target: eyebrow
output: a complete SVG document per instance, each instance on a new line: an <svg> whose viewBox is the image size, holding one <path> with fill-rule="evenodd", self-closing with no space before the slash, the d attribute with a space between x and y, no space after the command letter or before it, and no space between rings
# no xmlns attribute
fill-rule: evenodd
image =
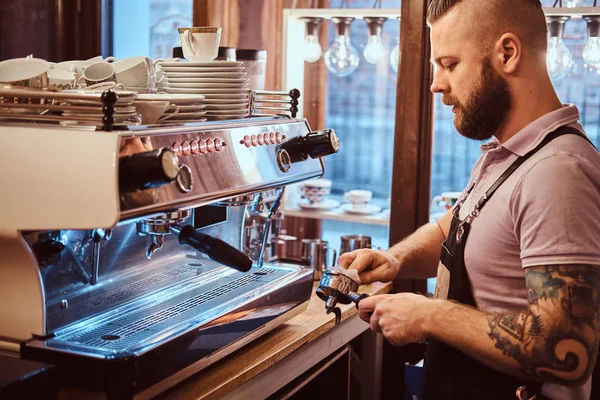
<svg viewBox="0 0 600 400"><path fill-rule="evenodd" d="M450 59L457 60L458 58L454 56L443 56L433 59L432 57L430 60L431 63L437 65L442 65L442 60L446 59Z"/></svg>

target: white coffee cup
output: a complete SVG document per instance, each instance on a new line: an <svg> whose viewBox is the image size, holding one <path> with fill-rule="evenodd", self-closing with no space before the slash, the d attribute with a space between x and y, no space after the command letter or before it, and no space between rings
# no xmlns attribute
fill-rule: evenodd
<svg viewBox="0 0 600 400"><path fill-rule="evenodd" d="M52 69L47 72L49 81L48 89L61 90L66 90L73 89L75 85L76 81L76 75L71 72L59 69Z"/></svg>
<svg viewBox="0 0 600 400"><path fill-rule="evenodd" d="M154 69L152 61L148 57L140 56L134 56L121 60L117 60L112 64L115 66L117 82L122 84L126 87L147 87L155 81Z"/></svg>
<svg viewBox="0 0 600 400"><path fill-rule="evenodd" d="M82 70L82 76L78 78L77 84L80 85L84 80L86 84L88 86L100 83L107 82L116 82L116 70L114 64L109 63L104 61L100 61L84 67Z"/></svg>
<svg viewBox="0 0 600 400"><path fill-rule="evenodd" d="M344 201L351 203L353 208L362 208L366 207L372 198L372 192L367 190L352 190L344 193Z"/></svg>
<svg viewBox="0 0 600 400"><path fill-rule="evenodd" d="M332 181L325 179L315 179L302 182L300 186L300 193L301 197L307 199L311 204L320 203L324 202L331 191Z"/></svg>
<svg viewBox="0 0 600 400"><path fill-rule="evenodd" d="M221 27L193 27L191 28L178 28L179 32L184 56L187 60L199 62L204 61L211 61L217 58L221 32Z"/></svg>
<svg viewBox="0 0 600 400"><path fill-rule="evenodd" d="M46 88L48 85L48 80L47 71L51 68L47 61L36 58L17 58L0 62L0 83L16 86L39 88Z"/></svg>
<svg viewBox="0 0 600 400"><path fill-rule="evenodd" d="M437 212L444 212L450 210L458 200L462 194L462 192L443 192L441 195L435 196L431 203L431 207L432 211Z"/></svg>

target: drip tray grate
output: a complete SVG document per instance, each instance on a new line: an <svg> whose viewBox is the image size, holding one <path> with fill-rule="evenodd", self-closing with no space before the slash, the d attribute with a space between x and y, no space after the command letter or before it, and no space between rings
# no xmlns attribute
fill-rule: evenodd
<svg viewBox="0 0 600 400"><path fill-rule="evenodd" d="M250 274L236 273L231 275L227 278L204 284L183 293L179 292L173 295L166 294L157 302L97 324L93 324L83 331L79 330L63 336L59 332L54 340L86 347L108 349L114 351L122 351L127 350L134 346L137 348L162 332L186 321L198 321L202 314L246 294L251 291L271 283L295 271L263 268ZM214 318L214 314L207 317Z"/></svg>

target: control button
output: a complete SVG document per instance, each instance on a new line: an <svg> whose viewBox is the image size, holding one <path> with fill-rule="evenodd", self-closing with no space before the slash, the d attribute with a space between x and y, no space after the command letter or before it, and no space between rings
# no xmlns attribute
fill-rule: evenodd
<svg viewBox="0 0 600 400"><path fill-rule="evenodd" d="M263 134L259 134L257 138L258 145L262 146L265 145L265 142Z"/></svg>
<svg viewBox="0 0 600 400"><path fill-rule="evenodd" d="M181 151L182 155L187 156L191 155L190 154L190 145L188 141L185 141L181 143Z"/></svg>
<svg viewBox="0 0 600 400"><path fill-rule="evenodd" d="M281 132L276 132L276 140L277 144L281 144L283 139L283 134L282 136Z"/></svg>
<svg viewBox="0 0 600 400"><path fill-rule="evenodd" d="M197 155L199 152L199 146L197 141L193 140L190 143L190 150L192 155Z"/></svg>
<svg viewBox="0 0 600 400"><path fill-rule="evenodd" d="M206 140L206 144L208 152L211 153L215 151L215 144L213 139L211 138L210 138Z"/></svg>
<svg viewBox="0 0 600 400"><path fill-rule="evenodd" d="M258 145L258 141L257 136L253 134L251 137L251 142L252 146L256 147Z"/></svg>
<svg viewBox="0 0 600 400"><path fill-rule="evenodd" d="M249 135L245 135L243 141L241 143L245 145L247 148L251 147L251 137Z"/></svg>
<svg viewBox="0 0 600 400"><path fill-rule="evenodd" d="M178 143L176 142L171 145L171 149L175 155L180 156L181 154L181 145Z"/></svg>
<svg viewBox="0 0 600 400"><path fill-rule="evenodd" d="M214 141L214 147L217 152L219 152L223 150L223 148L224 144L220 138L215 138Z"/></svg>
<svg viewBox="0 0 600 400"><path fill-rule="evenodd" d="M264 133L264 141L267 145L270 144L275 144L271 141L270 137L270 134L268 133Z"/></svg>
<svg viewBox="0 0 600 400"><path fill-rule="evenodd" d="M281 171L285 173L289 171L291 167L292 163L291 157L287 151L283 149L281 149L277 151L276 158L278 166Z"/></svg>
<svg viewBox="0 0 600 400"><path fill-rule="evenodd" d="M176 185L181 193L187 193L191 191L193 187L193 176L192 171L189 167L185 165L180 165L179 172L176 178Z"/></svg>
<svg viewBox="0 0 600 400"><path fill-rule="evenodd" d="M206 141L202 140L199 140L198 144L199 146L199 150L201 154L206 154L208 151Z"/></svg>
<svg viewBox="0 0 600 400"><path fill-rule="evenodd" d="M270 139L271 143L275 144L277 143L276 138L276 134L275 132L271 132L270 135Z"/></svg>

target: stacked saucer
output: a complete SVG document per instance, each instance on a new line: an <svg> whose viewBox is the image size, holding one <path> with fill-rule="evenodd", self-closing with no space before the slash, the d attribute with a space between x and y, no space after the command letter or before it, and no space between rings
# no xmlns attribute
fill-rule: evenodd
<svg viewBox="0 0 600 400"><path fill-rule="evenodd" d="M165 105L162 111L162 115L158 116L157 123L180 122L202 122L207 120L206 115L207 114L205 100L205 96L198 94L173 94L165 93L163 94L138 94L137 97L138 102L159 102Z"/></svg>
<svg viewBox="0 0 600 400"><path fill-rule="evenodd" d="M218 61L209 61L207 62L163 62L159 64L165 75L167 81L166 92L172 94L195 94L203 95L206 106L206 118L211 119L222 119L243 118L249 115L248 89L249 81L242 62Z"/></svg>

